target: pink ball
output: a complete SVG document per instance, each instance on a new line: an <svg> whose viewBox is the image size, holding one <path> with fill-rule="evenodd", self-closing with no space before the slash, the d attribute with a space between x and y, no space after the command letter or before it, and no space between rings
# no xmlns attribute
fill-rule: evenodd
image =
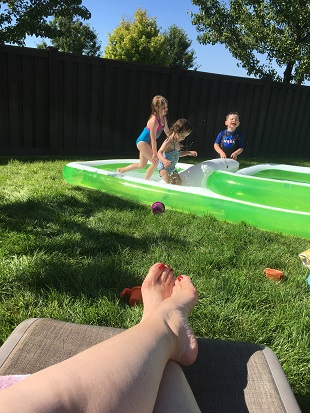
<svg viewBox="0 0 310 413"><path fill-rule="evenodd" d="M156 202L152 204L152 210L153 214L160 214L164 212L165 210L165 205L161 202Z"/></svg>

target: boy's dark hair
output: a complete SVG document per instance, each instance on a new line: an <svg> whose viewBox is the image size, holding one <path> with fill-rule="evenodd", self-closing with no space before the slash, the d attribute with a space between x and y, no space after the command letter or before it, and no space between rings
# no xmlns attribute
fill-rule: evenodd
<svg viewBox="0 0 310 413"><path fill-rule="evenodd" d="M230 115L237 115L240 119L240 117L239 113L235 111L232 111L226 114L226 121L227 119Z"/></svg>

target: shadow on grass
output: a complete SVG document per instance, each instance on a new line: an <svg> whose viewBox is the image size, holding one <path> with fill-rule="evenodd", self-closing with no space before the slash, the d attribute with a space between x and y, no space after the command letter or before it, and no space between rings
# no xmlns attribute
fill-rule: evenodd
<svg viewBox="0 0 310 413"><path fill-rule="evenodd" d="M16 271L15 282L36 290L53 288L77 296L83 295L94 297L101 296L104 291L120 293L123 288L141 284L141 274L129 274L120 270L119 260L127 253L128 260L134 260L135 255L147 254L151 250L153 241L147 233L137 236L117 230L113 230L113 220L121 220L127 212L133 215L128 219L132 222L124 224L134 228L142 222L151 211L147 211L145 206L129 201L123 200L98 191L88 191L84 189L71 187L69 195L61 195L55 199L30 200L13 202L0 206L0 219L2 230L2 238L6 244L2 246L3 256L15 257L16 265ZM182 248L183 243L178 236L173 237L162 235L162 242ZM79 199L75 195L83 190L83 200ZM120 224L116 222L119 229Z"/></svg>
<svg viewBox="0 0 310 413"><path fill-rule="evenodd" d="M138 152L134 152L136 153L120 154L115 155L111 154L82 156L78 155L57 155L53 156L49 155L45 156L0 156L0 165L6 165L12 161L16 160L17 161L23 163L47 162L60 161L68 162L81 161L88 161L106 159L138 159Z"/></svg>

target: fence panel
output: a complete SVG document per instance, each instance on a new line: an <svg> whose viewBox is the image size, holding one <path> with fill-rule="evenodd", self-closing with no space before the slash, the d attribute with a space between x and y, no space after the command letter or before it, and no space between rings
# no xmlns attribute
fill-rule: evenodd
<svg viewBox="0 0 310 413"><path fill-rule="evenodd" d="M213 142L218 133L225 128L225 114L230 111L239 111L241 120L240 132L244 135L246 143L245 154L249 156L267 155L278 156L308 156L310 151L310 87L290 85L260 80L173 69L60 53L54 48L43 50L0 45L0 153L4 155L61 154L117 155L137 153L135 140L145 125L150 113L150 103L153 96L161 94L169 100L169 124L181 117L187 118L192 124L194 129L188 140L201 157L210 158L214 156Z"/></svg>

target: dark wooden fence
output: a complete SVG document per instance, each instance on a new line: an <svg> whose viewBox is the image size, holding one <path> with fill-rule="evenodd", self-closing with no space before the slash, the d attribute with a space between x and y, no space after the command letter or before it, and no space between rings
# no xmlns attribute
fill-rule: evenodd
<svg viewBox="0 0 310 413"><path fill-rule="evenodd" d="M267 81L212 74L195 71L185 71L61 53L52 48L45 50L22 48L11 46L0 46L0 155L46 155L79 154L104 156L113 154L117 155L137 153L134 141L145 125L150 113L150 103L153 96L160 94L169 99L169 124L181 117L187 118L194 127L194 131L187 140L201 157L209 158L214 156L213 143L218 132L223 129L225 116L228 111L235 110L241 114L241 125L239 129L243 134L246 142L245 153L249 156L271 155L276 156L308 156L310 152L310 87L289 85Z"/></svg>

